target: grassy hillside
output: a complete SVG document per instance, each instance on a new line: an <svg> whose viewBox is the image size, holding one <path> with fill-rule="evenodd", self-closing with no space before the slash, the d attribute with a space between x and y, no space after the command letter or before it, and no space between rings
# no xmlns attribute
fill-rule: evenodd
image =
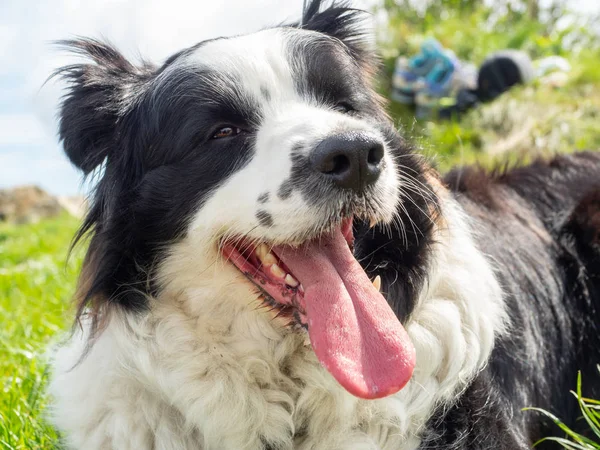
<svg viewBox="0 0 600 450"><path fill-rule="evenodd" d="M57 439L56 433L43 422L46 400L42 390L47 380L47 374L44 354L56 333L69 325L67 312L74 287L80 259L76 254L67 262L66 258L70 240L78 225L78 220L66 214L56 219L47 220L38 224L17 226L0 224L0 372L0 449L52 449Z"/></svg>
<svg viewBox="0 0 600 450"><path fill-rule="evenodd" d="M447 48L451 49L462 59L478 65L492 52L509 48L525 51L533 60L554 55L564 57L572 66L565 85L559 88L552 87L537 80L526 86L513 89L496 100L476 108L457 120L447 121L426 120L416 121L411 107L395 103L390 104L390 113L400 126L417 141L423 151L444 171L457 164L479 163L488 166L508 160L524 162L535 156L589 149L600 149L600 26L600 9L598 16L582 17L557 1L555 9L546 11L537 19L532 19L525 8L500 7L511 3L499 1L489 7L480 2L468 0L445 1L435 0L424 6L408 0L384 0L378 9L388 18L379 31L379 46L385 66L380 82L380 89L384 96L388 97L395 58L399 55L409 56L417 52L422 41L427 37L434 37ZM513 6L524 2L514 1Z"/></svg>

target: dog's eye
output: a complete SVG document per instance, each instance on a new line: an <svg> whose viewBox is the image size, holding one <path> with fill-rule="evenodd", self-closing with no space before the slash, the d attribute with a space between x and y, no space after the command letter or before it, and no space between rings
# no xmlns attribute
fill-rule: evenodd
<svg viewBox="0 0 600 450"><path fill-rule="evenodd" d="M353 112L354 112L354 109L349 103L345 102L338 102L333 108L334 111L346 114Z"/></svg>
<svg viewBox="0 0 600 450"><path fill-rule="evenodd" d="M212 139L218 139L235 136L239 134L241 131L241 129L235 127L228 126L220 128L216 133L213 134Z"/></svg>

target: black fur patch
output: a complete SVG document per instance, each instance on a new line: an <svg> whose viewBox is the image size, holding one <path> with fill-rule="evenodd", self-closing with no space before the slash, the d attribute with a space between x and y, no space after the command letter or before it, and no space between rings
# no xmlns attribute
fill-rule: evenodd
<svg viewBox="0 0 600 450"><path fill-rule="evenodd" d="M288 45L288 58L295 77L296 89L300 95L310 101L316 100L320 103L333 107L341 103L348 105L352 108L354 114L380 121L387 121L384 112L378 102L378 98L373 91L369 78L364 76L364 69L343 41L332 40L324 36L311 36L304 38L310 41L310 53L307 54L306 40L291 41Z"/></svg>
<svg viewBox="0 0 600 450"><path fill-rule="evenodd" d="M366 12L355 8L351 8L344 2L333 2L326 8L322 8L323 0L313 0L308 2L307 7L304 12L302 21L300 25L304 29L316 31L336 38L343 43L351 53L354 59L364 66L372 65L375 58L374 54L368 50L367 38L368 38L367 28L362 25L367 16Z"/></svg>
<svg viewBox="0 0 600 450"><path fill-rule="evenodd" d="M256 217L262 227L271 227L274 225L274 221L272 215L266 211L264 210L258 210L256 214Z"/></svg>
<svg viewBox="0 0 600 450"><path fill-rule="evenodd" d="M260 204L264 204L268 202L270 197L270 196L269 192L264 192L257 198L257 202Z"/></svg>
<svg viewBox="0 0 600 450"><path fill-rule="evenodd" d="M57 44L75 53L88 57L95 64L77 64L64 67L56 71L53 75L63 77L69 84L71 88L63 99L59 128L59 132L65 152L73 164L88 174L101 164L115 149L114 142L118 131L116 125L128 112L135 98L142 95L154 72L154 68L149 65L136 67L124 58L119 52L109 45L93 39L82 39L69 41L61 41Z"/></svg>
<svg viewBox="0 0 600 450"><path fill-rule="evenodd" d="M541 437L561 435L560 429L538 413L521 411L525 407L532 406L544 408L561 418L569 426L583 432L585 426L577 419L580 415L576 401L569 393L576 385L577 370L582 372L585 396L596 398L600 395L600 377L595 366L600 360L600 328L598 324L600 309L600 255L596 240L600 227L598 183L600 172L600 153L582 153L569 156L560 156L548 161L540 160L528 166L489 173L477 168L456 169L445 179L468 214L477 219L479 247L492 258L505 295L505 300L512 322L510 332L498 339L491 359L485 370L449 411L439 413L429 424L430 429L422 448L447 448L452 450L487 449L492 441L494 448L503 450L527 448ZM552 443L539 445L543 449L556 448Z"/></svg>
<svg viewBox="0 0 600 450"><path fill-rule="evenodd" d="M293 191L293 186L290 178L282 183L278 190L278 197L282 200L287 200L291 195Z"/></svg>
<svg viewBox="0 0 600 450"><path fill-rule="evenodd" d="M402 206L397 210L397 219L388 227L378 225L371 230L366 222L356 222L355 227L355 255L371 279L380 274L382 281L382 291L398 317L404 322L409 318L415 306L418 294L426 280L433 226L439 215L439 207L438 200L424 176L425 170L424 162L398 134L391 126L381 126L381 130L396 160L402 161L402 166L398 168L399 176L411 180L419 189L404 190Z"/></svg>

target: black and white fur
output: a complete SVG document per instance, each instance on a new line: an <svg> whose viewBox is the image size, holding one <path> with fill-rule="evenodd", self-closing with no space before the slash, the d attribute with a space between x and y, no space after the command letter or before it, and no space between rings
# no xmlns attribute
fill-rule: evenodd
<svg viewBox="0 0 600 450"><path fill-rule="evenodd" d="M96 173L99 179L81 234L91 236L78 291L78 321L71 336L53 355L52 418L69 448L92 449L525 449L542 436L558 432L538 415L520 410L527 406L545 407L574 425L578 406L569 393L581 369L588 396L600 395L595 365L599 361L600 251L600 157L590 153L567 156L492 175L476 169L457 170L442 180L394 129L371 85L375 61L359 25L362 13L336 4L320 12L319 0L311 2L300 24L274 28L243 36L206 41L173 56L161 66L131 64L109 45L88 39L65 43L93 61L64 68L59 72L70 84L60 115L60 135L69 158L87 174ZM378 400L361 400L349 394L319 364L303 330L286 326L265 309L257 289L218 253L223 237L238 235L273 243L300 242L323 231L343 213L355 214L355 255L370 276L381 275L383 291L416 347L417 365L410 383L397 394ZM369 195L359 199L322 183L310 173L306 160L312 149L329 135L350 132L366 133L384 143L384 169ZM211 139L226 125L240 131L227 139Z"/></svg>

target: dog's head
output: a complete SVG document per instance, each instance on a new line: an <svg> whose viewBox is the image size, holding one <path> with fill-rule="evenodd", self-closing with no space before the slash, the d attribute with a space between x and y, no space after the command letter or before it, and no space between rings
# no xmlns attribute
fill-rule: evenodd
<svg viewBox="0 0 600 450"><path fill-rule="evenodd" d="M360 28L361 12L337 5L319 12L320 1L311 2L301 24L264 30L250 35L206 41L171 56L162 67L133 66L111 47L91 40L70 41L69 46L92 57L95 64L74 65L61 70L72 86L62 106L60 132L67 155L86 173L97 171L99 182L82 233L93 231L84 271L80 314L91 303L97 314L110 305L140 312L150 307L152 301L169 283L182 290L203 278L214 294L204 296L217 303L224 289L234 289L239 303L259 298L272 308L255 313L277 315L281 327L301 333L308 329L313 348L322 363L351 393L373 399L399 390L411 377L415 355L406 333L378 289L379 279L373 285L353 253L354 233L365 233L373 224L384 227L400 226L398 246L418 260L431 209L418 184L423 182L423 169L394 130L372 86L374 60ZM386 246L381 232L371 243ZM404 305L397 312L408 312Z"/></svg>

